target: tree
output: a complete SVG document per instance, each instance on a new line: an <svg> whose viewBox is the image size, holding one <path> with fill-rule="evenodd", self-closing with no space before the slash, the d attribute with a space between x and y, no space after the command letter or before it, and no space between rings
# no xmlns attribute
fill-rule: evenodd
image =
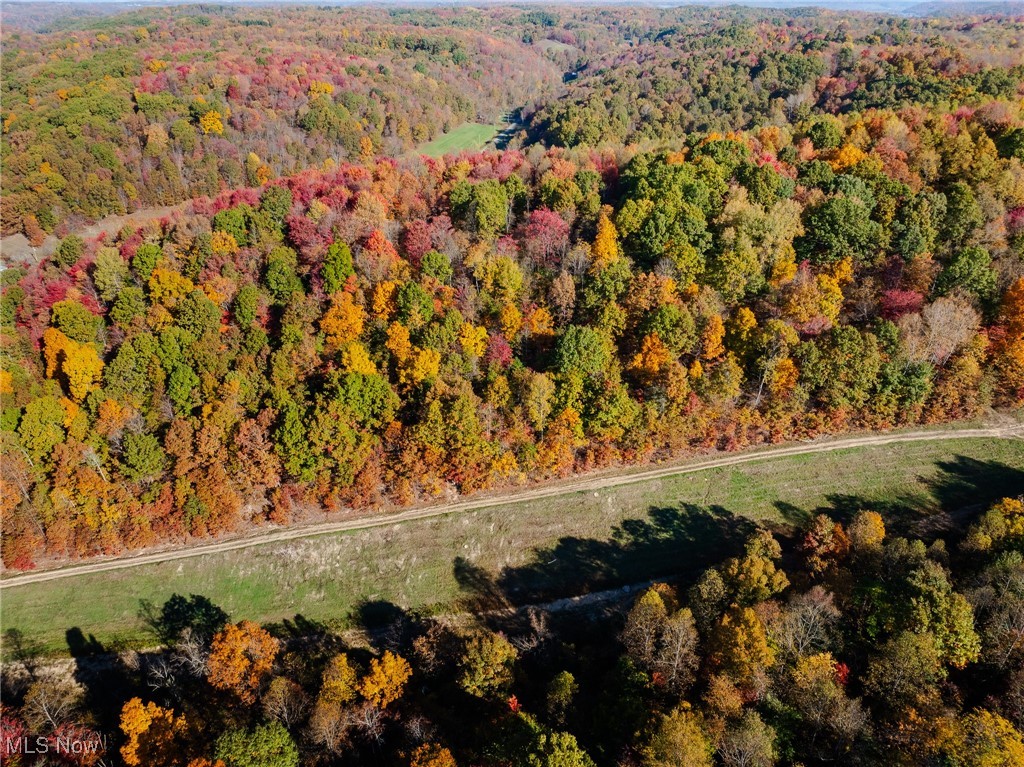
<svg viewBox="0 0 1024 767"><path fill-rule="evenodd" d="M942 749L950 762L958 767L999 767L1024 764L1024 735L1009 721L986 709L977 709L963 718L956 729L948 735Z"/></svg>
<svg viewBox="0 0 1024 767"><path fill-rule="evenodd" d="M965 347L976 334L979 323L979 316L972 306L959 296L954 295L939 298L928 306L919 314L904 315L899 322L901 336L907 357L912 360L925 360L938 367L944 367L952 356Z"/></svg>
<svg viewBox="0 0 1024 767"><path fill-rule="evenodd" d="M565 726L574 699L579 691L579 686L573 674L568 671L562 671L557 674L547 686L546 705L547 711L553 722L560 726Z"/></svg>
<svg viewBox="0 0 1024 767"><path fill-rule="evenodd" d="M764 723L757 712L748 710L738 722L729 726L718 747L718 755L726 767L772 767L775 763L775 729Z"/></svg>
<svg viewBox="0 0 1024 767"><path fill-rule="evenodd" d="M122 289L129 286L131 279L130 271L127 264L116 247L103 247L98 250L93 270L93 281L101 298L105 301L110 302L117 298Z"/></svg>
<svg viewBox="0 0 1024 767"><path fill-rule="evenodd" d="M656 586L646 590L634 604L627 617L625 626L622 633L622 640L630 656L638 665L649 669L653 666L661 636L668 618L667 609L663 598Z"/></svg>
<svg viewBox="0 0 1024 767"><path fill-rule="evenodd" d="M398 318L412 329L417 329L430 322L434 314L434 304L432 296L418 283L410 281L400 286L397 290L395 296L395 306Z"/></svg>
<svg viewBox="0 0 1024 767"><path fill-rule="evenodd" d="M443 284L448 284L451 280L453 275L453 271L450 258L444 254L434 250L428 250L423 256L421 262L421 270L424 275L434 278Z"/></svg>
<svg viewBox="0 0 1024 767"><path fill-rule="evenodd" d="M424 743L417 747L411 754L409 767L456 767L456 763L450 750L436 743Z"/></svg>
<svg viewBox="0 0 1024 767"><path fill-rule="evenodd" d="M64 426L66 414L58 398L51 396L43 396L32 400L26 405L18 427L18 431L22 444L32 457L38 460L47 460L56 446L64 441L66 434Z"/></svg>
<svg viewBox="0 0 1024 767"><path fill-rule="evenodd" d="M907 583L909 600L907 605L909 626L918 633L931 632L937 647L945 661L957 668L962 668L978 659L981 648L980 638L975 630L973 608L964 596L954 591L947 574L940 564L932 560L926 560L911 573Z"/></svg>
<svg viewBox="0 0 1024 767"><path fill-rule="evenodd" d="M81 402L85 397L99 382L102 373L103 363L94 346L87 344L82 344L70 339L57 328L48 328L43 335L43 346L47 376L54 377L59 370L67 384L68 391L75 400Z"/></svg>
<svg viewBox="0 0 1024 767"><path fill-rule="evenodd" d="M506 693L512 682L518 652L503 635L489 632L478 632L469 637L466 641L460 661L459 685L470 694L485 698L501 696Z"/></svg>
<svg viewBox="0 0 1024 767"><path fill-rule="evenodd" d="M146 433L126 433L122 439L122 471L127 478L133 481L145 481L154 479L162 473L166 464L166 457L158 439L154 435Z"/></svg>
<svg viewBox="0 0 1024 767"><path fill-rule="evenodd" d="M387 650L380 658L375 658L371 661L370 670L359 683L359 692L366 700L379 708L383 709L400 698L406 684L413 672L407 660Z"/></svg>
<svg viewBox="0 0 1024 767"><path fill-rule="evenodd" d="M211 226L214 232L230 235L234 240L237 246L244 247L249 244L248 239L248 220L253 212L252 208L248 205L243 204L228 208L215 214L211 220Z"/></svg>
<svg viewBox="0 0 1024 767"><path fill-rule="evenodd" d="M70 300L56 302L51 309L51 324L69 338L77 342L85 344L95 344L99 341L102 325L102 319L78 302Z"/></svg>
<svg viewBox="0 0 1024 767"><path fill-rule="evenodd" d="M976 246L970 246L958 251L950 260L936 280L936 292L941 295L945 295L959 288L983 300L987 299L996 291L996 274L992 268L992 257L986 249Z"/></svg>
<svg viewBox="0 0 1024 767"><path fill-rule="evenodd" d="M128 328L135 318L143 316L146 312L147 306L144 292L140 287L130 286L125 288L118 294L110 311L110 317L122 329Z"/></svg>
<svg viewBox="0 0 1024 767"><path fill-rule="evenodd" d="M650 743L644 752L643 759L646 767L712 767L714 747L705 732L700 718L690 710L688 705L684 704L672 711L669 715L662 717Z"/></svg>
<svg viewBox="0 0 1024 767"><path fill-rule="evenodd" d="M182 745L181 741L187 730L185 716L176 716L173 710L163 708L152 702L144 704L136 697L129 700L121 710L120 727L127 740L120 750L121 755L128 767L167 767L180 762Z"/></svg>
<svg viewBox="0 0 1024 767"><path fill-rule="evenodd" d="M480 234L485 237L491 237L506 227L508 214L509 202L506 189L501 183L494 179L487 179L472 185L469 207L470 220Z"/></svg>
<svg viewBox="0 0 1024 767"><path fill-rule="evenodd" d="M833 565L843 560L849 552L850 543L847 535L841 524L833 521L828 515L820 514L815 516L807 530L801 543L801 548L805 555L809 571L815 575L819 575Z"/></svg>
<svg viewBox="0 0 1024 767"><path fill-rule="evenodd" d="M984 219L980 206L974 193L970 186L961 180L952 184L946 194L946 207L942 230L943 238L953 246L963 245L974 231L983 223Z"/></svg>
<svg viewBox="0 0 1024 767"><path fill-rule="evenodd" d="M194 286L191 280L168 267L161 265L153 269L149 277L147 284L150 298L153 303L159 303L168 309L174 309L180 300L193 290Z"/></svg>
<svg viewBox="0 0 1024 767"><path fill-rule="evenodd" d="M340 652L330 660L324 673L318 698L318 702L325 702L344 705L354 701L359 691L359 686L357 682L357 673L351 664L346 654Z"/></svg>
<svg viewBox="0 0 1024 767"><path fill-rule="evenodd" d="M321 272L324 283L324 292L332 296L342 289L349 277L353 276L355 272L351 250L347 244L342 242L335 242L329 246L325 255Z"/></svg>
<svg viewBox="0 0 1024 767"><path fill-rule="evenodd" d="M567 329L558 342L555 355L557 368L562 374L577 373L588 378L598 378L604 375L612 359L611 349L612 345L607 336L589 327L572 325Z"/></svg>
<svg viewBox="0 0 1024 767"><path fill-rule="evenodd" d="M543 267L558 267L568 247L569 241L569 225L561 216L554 212L543 208L532 210L523 232L524 238L524 250L534 264Z"/></svg>
<svg viewBox="0 0 1024 767"><path fill-rule="evenodd" d="M876 550L881 546L885 538L886 532L884 521L879 513L872 511L862 511L857 513L847 530L852 549L856 552L866 552Z"/></svg>
<svg viewBox="0 0 1024 767"><path fill-rule="evenodd" d="M338 349L349 342L354 341L362 334L365 320L365 311L362 306L355 303L351 294L347 292L339 292L332 295L331 300L331 306L320 321L320 329L326 336L328 347L332 349Z"/></svg>
<svg viewBox="0 0 1024 767"><path fill-rule="evenodd" d="M38 733L45 734L57 733L63 728L82 718L84 697L84 691L81 686L69 679L54 678L35 681L30 684L24 695L22 711L26 724Z"/></svg>
<svg viewBox="0 0 1024 767"><path fill-rule="evenodd" d="M868 717L858 700L848 698L842 685L839 665L828 652L799 658L791 674L791 684L787 691L789 699L813 734L808 740L807 749L811 754L844 752L865 726ZM826 734L826 743L816 742L819 734Z"/></svg>
<svg viewBox="0 0 1024 767"><path fill-rule="evenodd" d="M264 280L267 287L276 304L283 305L287 303L290 296L303 290L302 281L296 273L298 263L297 254L290 248L281 246L273 249L267 258L267 263Z"/></svg>
<svg viewBox="0 0 1024 767"><path fill-rule="evenodd" d="M584 750L579 746L575 737L569 733L561 732L541 733L531 750L526 764L530 767L595 767L594 762Z"/></svg>
<svg viewBox="0 0 1024 767"><path fill-rule="evenodd" d="M824 115L816 119L807 129L807 135L811 140L815 149L820 151L838 149L843 142L844 132L841 122L836 118L830 115Z"/></svg>
<svg viewBox="0 0 1024 767"><path fill-rule="evenodd" d="M199 122L200 127L204 134L209 134L222 135L224 130L221 112L214 110L209 110L201 115Z"/></svg>
<svg viewBox="0 0 1024 767"><path fill-rule="evenodd" d="M157 264L163 255L160 247L152 243L142 243L138 248L131 260L131 264L133 269L141 280L148 282Z"/></svg>
<svg viewBox="0 0 1024 767"><path fill-rule="evenodd" d="M279 648L279 642L255 622L243 621L237 624L229 624L213 637L208 664L207 679L213 687L233 693L245 706L253 703L265 678L271 670Z"/></svg>
<svg viewBox="0 0 1024 767"><path fill-rule="evenodd" d="M57 265L65 269L74 265L80 259L84 252L84 242L81 237L72 234L63 238L54 253L53 258Z"/></svg>
<svg viewBox="0 0 1024 767"><path fill-rule="evenodd" d="M252 730L240 729L229 730L219 737L214 748L215 757L223 762L226 767L298 767L299 761L298 749L287 729L278 721L261 725Z"/></svg>
<svg viewBox="0 0 1024 767"><path fill-rule="evenodd" d="M610 217L610 209L603 208L597 224L597 230L594 242L591 248L591 269L596 272L604 269L622 257L622 250L618 240L618 235L615 226Z"/></svg>
<svg viewBox="0 0 1024 767"><path fill-rule="evenodd" d="M984 515L969 528L964 547L978 551L987 551L1017 545L1024 537L1024 500L1011 498L1003 498L986 511Z"/></svg>
<svg viewBox="0 0 1024 767"><path fill-rule="evenodd" d="M776 653L769 643L765 627L755 611L748 607L733 607L724 615L715 629L712 638L713 657L717 666L729 673L740 684L749 686L755 682L756 678L775 663Z"/></svg>
<svg viewBox="0 0 1024 767"><path fill-rule="evenodd" d="M259 308L260 295L259 290L255 285L248 284L241 287L236 294L233 303L233 313L236 321L240 327L246 328L252 325L256 320Z"/></svg>
<svg viewBox="0 0 1024 767"><path fill-rule="evenodd" d="M219 306L208 298L202 290L196 289L190 292L179 302L175 311L176 324L198 339L202 337L207 331L216 331L220 324L222 312Z"/></svg>
<svg viewBox="0 0 1024 767"><path fill-rule="evenodd" d="M1003 297L999 317L1004 333L1003 339L995 345L995 354L996 366L999 372L1003 391L1010 402L1015 402L1024 399L1024 276L1013 282L1007 289Z"/></svg>
<svg viewBox="0 0 1024 767"><path fill-rule="evenodd" d="M792 659L798 659L817 652L823 652L831 643L834 633L835 625L842 615L834 603L833 596L820 586L815 586L810 591L792 596L780 618L769 625L769 632L774 642L785 655Z"/></svg>
<svg viewBox="0 0 1024 767"><path fill-rule="evenodd" d="M896 711L915 706L937 695L937 685L946 677L941 657L934 638L929 634L904 632L884 643L877 655L870 660L864 678L864 686L867 693L889 709Z"/></svg>
<svg viewBox="0 0 1024 767"><path fill-rule="evenodd" d="M261 212L266 213L272 223L280 228L291 209L293 202L293 195L287 188L280 186L268 186L261 195L259 208Z"/></svg>
<svg viewBox="0 0 1024 767"><path fill-rule="evenodd" d="M749 538L746 544L744 557L731 559L726 562L722 570L723 579L732 592L737 603L744 605L752 605L766 600L785 589L789 584L788 577L774 564L781 557L781 548L769 531L762 530Z"/></svg>
<svg viewBox="0 0 1024 767"><path fill-rule="evenodd" d="M815 264L832 264L849 257L856 262L869 262L877 247L881 233L879 225L870 218L870 211L863 201L855 197L839 196L831 198L811 209L805 215L804 227L806 234L797 241L796 246L799 253Z"/></svg>
<svg viewBox="0 0 1024 767"><path fill-rule="evenodd" d="M683 607L667 619L660 638L659 649L654 664L658 681L663 683L670 692L680 696L686 692L693 683L700 660L698 649L699 639L691 610Z"/></svg>

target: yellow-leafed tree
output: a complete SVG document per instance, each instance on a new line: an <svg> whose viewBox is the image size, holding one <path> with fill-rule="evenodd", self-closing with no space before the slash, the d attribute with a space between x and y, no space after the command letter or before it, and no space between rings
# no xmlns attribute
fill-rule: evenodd
<svg viewBox="0 0 1024 767"><path fill-rule="evenodd" d="M371 661L370 670L361 681L359 687L359 692L366 700L382 709L397 700L401 696L405 686L412 673L411 665L399 655L386 651L380 658L376 658Z"/></svg>

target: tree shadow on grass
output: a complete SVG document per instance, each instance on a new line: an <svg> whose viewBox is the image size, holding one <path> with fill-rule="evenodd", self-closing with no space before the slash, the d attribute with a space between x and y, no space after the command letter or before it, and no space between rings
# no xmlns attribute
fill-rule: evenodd
<svg viewBox="0 0 1024 767"><path fill-rule="evenodd" d="M651 508L646 519L627 519L616 527L608 540L564 538L552 547L537 550L531 562L503 571L497 581L509 602L521 604L572 594L581 594L666 576L695 576L706 567L740 550L745 539L757 526L752 520L737 516L720 506L702 507L691 504Z"/></svg>
<svg viewBox="0 0 1024 767"><path fill-rule="evenodd" d="M580 595L656 579L693 580L702 571L740 552L747 537L758 528L759 523L718 506L683 505L652 507L645 518L624 520L607 539L564 537L552 546L535 549L527 564L506 568L496 575L460 557L453 562L453 573L464 593L460 605L468 611L495 613L571 595ZM961 513L966 509L980 511L1001 497L1024 493L1024 470L996 461L982 461L958 455L953 460L936 463L937 473L922 480L931 499L909 492L895 492L884 498L839 494L827 495L827 505L805 509L781 499L774 504L781 518L777 523L764 522L759 524L788 538L805 526L821 512L847 525L858 512L869 508L882 514L891 534L935 537L925 523L945 516L961 527L971 521Z"/></svg>
<svg viewBox="0 0 1024 767"><path fill-rule="evenodd" d="M527 564L506 568L496 576L460 557L453 562L453 572L465 595L460 601L462 608L473 612L510 612L514 607L610 589L654 578L695 576L706 567L739 551L745 539L756 527L751 520L737 516L719 506L706 507L684 504L652 508L645 519L627 519L616 527L607 540L564 537L552 546L536 549Z"/></svg>
<svg viewBox="0 0 1024 767"><path fill-rule="evenodd" d="M1003 497L1016 496L1024 492L1024 470L996 461L984 461L959 455L950 460L937 463L938 472L933 476L919 478L931 499L923 502L919 495L909 493L897 494L885 499L867 499L854 495L834 494L828 496L829 506L814 511L824 513L847 525L859 511L874 510L883 516L889 534L921 538L929 543L937 537L962 531L982 512Z"/></svg>
<svg viewBox="0 0 1024 767"><path fill-rule="evenodd" d="M192 594L187 597L174 593L159 609L149 600L140 600L140 617L163 645L170 645L177 641L187 628L203 641L207 641L230 620L228 613L203 595Z"/></svg>
<svg viewBox="0 0 1024 767"><path fill-rule="evenodd" d="M461 611L476 613L509 610L510 603L501 585L495 577L483 568L460 556L453 561L453 574L462 592L457 606Z"/></svg>
<svg viewBox="0 0 1024 767"><path fill-rule="evenodd" d="M959 455L953 459L937 463L941 473L929 481L930 491L942 508L948 511L981 505L988 506L1004 497L1021 495L1024 491L1024 469L996 461L983 461ZM1024 442L1021 442L1021 451L1024 456Z"/></svg>

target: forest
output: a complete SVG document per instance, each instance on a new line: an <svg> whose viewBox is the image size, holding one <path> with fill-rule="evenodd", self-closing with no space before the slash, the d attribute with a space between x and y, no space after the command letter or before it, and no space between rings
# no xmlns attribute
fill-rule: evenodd
<svg viewBox="0 0 1024 767"><path fill-rule="evenodd" d="M162 605L149 605L148 619L163 650L123 654L97 672L90 670L87 639L77 639L78 672L56 678L31 658L20 675L5 675L5 702L0 727L7 745L32 733L106 745L107 755L130 767L282 767L371 764L448 767L461 764L590 767L600 764L651 767L757 767L836 764L954 767L1011 767L1024 763L1024 503L1007 497L987 509L956 539L906 537L888 530L882 515L867 508L834 517L819 513L783 543L766 528L739 528L736 552L690 581L657 582L614 604L577 614L536 606L515 610L497 606L489 578L477 576L479 603L474 615L423 616L388 604L367 604L365 631L339 633L300 618L269 629L247 620L235 621L205 596L175 594ZM34 764L6 745L5 764ZM100 765L97 752L59 763Z"/></svg>
<svg viewBox="0 0 1024 767"><path fill-rule="evenodd" d="M1024 19L1004 16L911 19L810 10L578 7L332 8L198 5L57 18L4 8L0 227L36 246L57 237L52 256L6 262L0 276L0 552L5 570L28 570L93 557L515 489L576 474L838 434L1012 416L1024 403ZM890 520L870 509L814 520L792 538L752 529L740 549L691 583L656 584L589 634L531 615L525 628L407 615L364 648L322 629L288 639L230 616L200 595L179 595L153 617L162 651L116 673L125 696L32 678L4 684L3 736L99 727L127 766L354 764L450 765L916 765L997 767L1023 764L1024 508L1012 497L971 516L948 538L885 533ZM466 123L495 123L504 115L514 124L507 146L427 158L416 149ZM80 236L86 222L168 205L173 212L109 235Z"/></svg>

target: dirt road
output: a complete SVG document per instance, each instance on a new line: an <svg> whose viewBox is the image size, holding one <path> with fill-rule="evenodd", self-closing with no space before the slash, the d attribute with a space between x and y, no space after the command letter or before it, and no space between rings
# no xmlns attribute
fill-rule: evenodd
<svg viewBox="0 0 1024 767"><path fill-rule="evenodd" d="M1024 439L1024 423L1010 426L968 429L942 429L931 431L899 432L824 440L713 458L697 462L677 463L651 469L586 476L565 482L550 484L509 495L477 497L451 504L420 507L394 513L363 518L257 531L248 535L191 546L187 549L173 548L92 560L55 569L35 571L8 576L0 580L0 589L207 555L320 535L360 530L498 506L523 503L550 497L614 487L764 460L861 447L879 446L907 442L940 441L965 438Z"/></svg>
<svg viewBox="0 0 1024 767"><path fill-rule="evenodd" d="M127 214L107 217L72 232L88 241L104 232L109 236L115 235L126 225L131 224L137 226L172 215L176 211L185 209L190 203L185 202L177 205L143 209ZM0 238L0 256L5 264L32 265L51 255L61 240L52 234L38 247L32 247L26 237L19 233Z"/></svg>

